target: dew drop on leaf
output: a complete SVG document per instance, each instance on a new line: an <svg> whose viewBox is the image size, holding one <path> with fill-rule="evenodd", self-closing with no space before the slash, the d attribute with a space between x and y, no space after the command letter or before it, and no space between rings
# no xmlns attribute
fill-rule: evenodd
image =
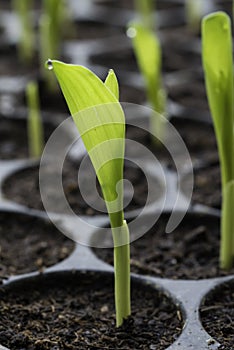
<svg viewBox="0 0 234 350"><path fill-rule="evenodd" d="M48 70L53 70L53 65L52 60L48 59L46 63L46 66Z"/></svg>
<svg viewBox="0 0 234 350"><path fill-rule="evenodd" d="M129 38L134 38L135 37L137 33L135 28L131 27L129 27L126 33Z"/></svg>

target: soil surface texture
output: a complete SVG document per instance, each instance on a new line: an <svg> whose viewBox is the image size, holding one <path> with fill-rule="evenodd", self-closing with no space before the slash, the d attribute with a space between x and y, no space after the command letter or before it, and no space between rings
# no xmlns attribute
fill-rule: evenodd
<svg viewBox="0 0 234 350"><path fill-rule="evenodd" d="M182 314L167 296L149 286L132 281L132 316L124 322L123 326L115 328L115 317L113 287L114 282L112 277L95 273L81 274L71 273L66 277L61 278L57 275L43 280L43 277L39 278L33 284L32 281L25 282L20 286L12 287L6 292L0 289L0 343L12 350L27 349L35 350L75 349L130 349L155 349L159 350L166 349L179 335L183 326Z"/></svg>
<svg viewBox="0 0 234 350"><path fill-rule="evenodd" d="M174 117L170 119L171 125L168 126L168 131L165 126L165 129L164 145L155 142L154 144L152 134L147 131L149 129L148 122L142 122L142 127L134 126L132 125L140 125L140 122L137 122L129 120L129 124L127 128L127 139L133 140L146 147L153 153L160 162L170 168L175 168L174 162L177 158L177 164L182 168L186 167L188 159L186 155L188 150L193 166L208 164L218 161L218 155L216 141L213 126L208 123L196 121L192 119L188 119ZM134 149L128 149L128 143L125 150L134 155ZM176 156L170 154L170 151L175 152ZM184 144L181 141L181 137Z"/></svg>
<svg viewBox="0 0 234 350"><path fill-rule="evenodd" d="M91 178L95 179L94 171L90 165L79 183L83 191L81 194L78 184L78 175L79 163L66 160L63 170L63 189L67 200L71 208L76 214L93 216L107 214L105 204L101 197L100 187L97 182L93 184L92 188ZM39 187L39 167L31 167L19 171L8 177L3 184L3 189L4 197L23 205L40 210L44 210ZM148 193L148 189L147 180L143 172L140 168L136 168L126 165L124 174L125 178L133 185L134 193L132 198L132 192L130 188L126 187L125 195L126 211L139 209L145 205ZM48 195L53 198L55 203L53 211L59 213L64 213L64 207L58 190L52 186L49 186ZM151 196L155 200L162 195L162 189L158 180L154 178L155 184L155 196ZM46 169L47 176L57 176L56 170L52 167L48 166ZM85 198L81 195L85 193Z"/></svg>
<svg viewBox="0 0 234 350"><path fill-rule="evenodd" d="M150 275L158 277L176 279L193 279L193 280L223 276L234 273L234 268L229 272L219 269L219 251L220 245L219 241L220 223L217 217L209 217L204 215L194 214L187 214L180 225L171 233L166 233L165 230L169 217L168 215L162 215L152 229L140 238L132 243L130 248L131 254L131 271L136 273ZM113 250L109 248L102 249L94 248L94 252L100 259L113 265Z"/></svg>
<svg viewBox="0 0 234 350"><path fill-rule="evenodd" d="M206 296L200 309L200 315L202 323L208 333L222 345L218 349L224 350L228 350L233 349L234 339L234 326L233 322L234 316L234 281L233 281L222 284L217 288Z"/></svg>
<svg viewBox="0 0 234 350"><path fill-rule="evenodd" d="M11 275L26 273L34 271L43 271L44 268L51 266L63 260L70 255L75 246L73 241L67 238L56 229L54 225L42 219L31 216L16 213L0 212L0 219L0 280L4 279Z"/></svg>
<svg viewBox="0 0 234 350"><path fill-rule="evenodd" d="M29 156L28 140L27 133L27 124L25 120L10 119L6 118L0 118L0 159L2 160L17 159L28 158ZM53 131L55 127L54 127L49 123L45 123L44 126L45 140L47 140Z"/></svg>
<svg viewBox="0 0 234 350"><path fill-rule="evenodd" d="M221 200L222 202L221 193L221 183L220 168L219 164L214 164L207 167L202 168L194 170L194 185L192 197L192 204L201 204L206 205L213 208L221 209ZM188 184L186 175L182 181L182 190L186 196L186 193Z"/></svg>

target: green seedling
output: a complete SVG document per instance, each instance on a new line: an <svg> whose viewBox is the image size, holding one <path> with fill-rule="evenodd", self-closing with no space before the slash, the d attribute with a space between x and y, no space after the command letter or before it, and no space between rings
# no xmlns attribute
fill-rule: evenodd
<svg viewBox="0 0 234 350"><path fill-rule="evenodd" d="M155 3L153 0L135 0L135 8L138 14L140 21L143 25L145 27L151 30L153 30L155 26L154 19Z"/></svg>
<svg viewBox="0 0 234 350"><path fill-rule="evenodd" d="M66 9L64 0L43 0L43 12L40 18L39 30L40 44L40 61L45 62L48 57L53 57L59 60L60 55L63 28L65 21L66 13ZM43 65L42 70L42 74L47 83L48 88L52 91L56 90L57 85L56 80L49 76Z"/></svg>
<svg viewBox="0 0 234 350"><path fill-rule="evenodd" d="M207 1L201 0L195 0L197 1L191 0L185 0L185 15L187 23L189 30L195 34L198 34L200 31L200 26L202 18L205 14L211 13L212 10L214 5L212 0L205 0Z"/></svg>
<svg viewBox="0 0 234 350"><path fill-rule="evenodd" d="M64 21L64 14L65 10L64 1L58 0L43 0L43 13L41 17L40 30L41 28L41 51L42 59L46 58L48 54L54 57L59 58L60 54L60 50L62 30Z"/></svg>
<svg viewBox="0 0 234 350"><path fill-rule="evenodd" d="M18 47L19 55L21 61L27 63L31 62L34 56L34 52L35 48L34 46L35 40L35 34L32 13L32 0L12 0L12 7L19 20L20 26L20 35Z"/></svg>
<svg viewBox="0 0 234 350"><path fill-rule="evenodd" d="M28 109L28 135L29 153L32 158L40 157L42 153L44 146L44 139L43 126L40 113L39 98L38 86L36 82L32 81L27 84L26 90L26 94Z"/></svg>
<svg viewBox="0 0 234 350"><path fill-rule="evenodd" d="M220 262L221 268L229 269L233 266L234 248L234 216L233 214L234 202L234 112L233 67L231 23L230 18L224 12L216 12L205 17L202 22L202 55L207 94L214 125L218 148L221 168L222 188L222 205Z"/></svg>
<svg viewBox="0 0 234 350"><path fill-rule="evenodd" d="M144 79L146 88L147 98L153 110L160 115L165 115L166 101L166 93L162 86L161 67L162 56L160 43L155 33L141 24L139 23L132 23L127 32L132 39L133 48L137 61L139 69ZM152 139L155 144L159 144L158 140L162 140L165 130L164 119L159 117L153 113L151 120L151 126L152 134L157 136Z"/></svg>
<svg viewBox="0 0 234 350"><path fill-rule="evenodd" d="M92 162L101 187L109 216L113 235L114 249L115 289L116 321L117 327L121 325L124 319L130 315L130 273L129 234L128 227L124 219L123 204L123 172L125 141L125 118L124 113L118 100L119 92L117 79L113 71L110 71L104 84L93 72L82 66L65 64L61 62L48 60L47 64L48 68L53 70L62 90L72 116Z"/></svg>
<svg viewBox="0 0 234 350"><path fill-rule="evenodd" d="M201 21L204 11L204 0L195 0L197 1L191 0L186 0L185 3L185 12L187 23L188 26L191 31L195 33L198 33L200 29L200 25Z"/></svg>
<svg viewBox="0 0 234 350"><path fill-rule="evenodd" d="M232 18L234 21L234 0L232 2Z"/></svg>

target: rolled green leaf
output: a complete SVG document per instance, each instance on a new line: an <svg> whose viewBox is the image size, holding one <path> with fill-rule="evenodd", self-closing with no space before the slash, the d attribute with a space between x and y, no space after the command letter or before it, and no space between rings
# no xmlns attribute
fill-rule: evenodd
<svg viewBox="0 0 234 350"><path fill-rule="evenodd" d="M40 61L42 65L41 73L43 77L47 84L47 88L52 92L56 91L58 87L56 81L44 68L44 63L48 57L60 58L61 48L62 36L64 29L64 25L68 26L68 20L67 13L66 4L64 0L43 0L43 11L40 17L39 26L40 52Z"/></svg>
<svg viewBox="0 0 234 350"><path fill-rule="evenodd" d="M140 71L145 81L146 90L147 94L147 98L153 110L159 114L165 115L166 94L162 86L161 67L161 58L162 56L160 43L155 33L141 24L139 23L132 23L129 28L128 31L129 36L132 38L133 47L134 51ZM164 128L164 119L159 117L159 119L154 112L151 119L151 125L152 135L156 135L159 140L163 140ZM158 143L158 140L154 138L152 139Z"/></svg>
<svg viewBox="0 0 234 350"><path fill-rule="evenodd" d="M155 25L153 13L155 9L155 2L152 1L154 0L135 0L135 8L138 13L140 20L144 27L153 30Z"/></svg>
<svg viewBox="0 0 234 350"><path fill-rule="evenodd" d="M53 69L78 130L82 138L96 172L102 191L109 215L112 229L114 244L115 278L116 323L119 327L125 318L130 315L130 274L129 235L128 228L124 220L123 205L123 172L125 141L125 118L124 113L118 99L118 85L117 78L112 70L104 83L90 70L82 66L64 64L58 61L50 60L47 64L49 69Z"/></svg>
<svg viewBox="0 0 234 350"><path fill-rule="evenodd" d="M117 78L113 70L111 69L109 72L107 77L105 81L105 86L109 88L109 90L113 93L117 100L119 100L119 87L118 83Z"/></svg>
<svg viewBox="0 0 234 350"><path fill-rule="evenodd" d="M191 0L185 0L185 11L187 23L190 30L196 33L197 31L198 33L200 28L200 24L203 14L204 14L204 10L205 4L204 0L195 0L197 1Z"/></svg>
<svg viewBox="0 0 234 350"><path fill-rule="evenodd" d="M42 153L44 146L44 134L43 125L40 113L39 95L37 82L32 81L28 83L26 90L26 94L28 109L28 124L27 122L28 135L29 153L32 158L40 157Z"/></svg>
<svg viewBox="0 0 234 350"><path fill-rule="evenodd" d="M22 62L30 63L34 57L35 49L34 45L35 43L35 35L33 19L31 11L33 3L32 0L12 0L12 5L13 9L18 17L20 25L20 35L19 42L18 46L19 56Z"/></svg>
<svg viewBox="0 0 234 350"><path fill-rule="evenodd" d="M226 186L222 192L223 193L222 206L221 229L221 235L220 258L220 267L228 270L233 267L234 255L234 249L233 251L234 243L234 217L233 213L234 203L234 181L229 181Z"/></svg>
<svg viewBox="0 0 234 350"><path fill-rule="evenodd" d="M234 133L233 129L234 123L234 112L233 95L234 91L233 84L233 70L232 47L231 20L225 12L216 12L205 17L202 22L202 57L205 76L206 87L209 104L213 120L220 160L221 170L223 203L222 207L221 240L221 250L220 263L222 268L228 269L231 267L230 262L233 258L234 252L234 230L232 214L230 209L227 204L234 206L234 197L230 197L226 192L227 188L232 189L231 185L234 179ZM230 247L232 247L232 256L230 256ZM230 228L232 231L230 234Z"/></svg>

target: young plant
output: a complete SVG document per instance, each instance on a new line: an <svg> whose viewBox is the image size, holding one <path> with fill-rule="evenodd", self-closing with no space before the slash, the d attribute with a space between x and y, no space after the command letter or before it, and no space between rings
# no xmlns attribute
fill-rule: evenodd
<svg viewBox="0 0 234 350"><path fill-rule="evenodd" d="M102 192L110 219L113 237L114 249L115 289L116 321L117 327L121 325L124 319L130 315L130 268L129 235L128 227L124 219L123 204L123 172L125 141L125 118L124 113L118 100L119 93L117 80L113 71L110 71L104 84L93 72L82 66L71 65L56 61L49 60L47 63L49 69L53 70L62 90L72 116L92 162L98 179L101 186Z"/></svg>
<svg viewBox="0 0 234 350"><path fill-rule="evenodd" d="M162 56L160 43L155 33L141 24L139 23L132 23L127 32L132 39L133 47L134 51L140 71L144 79L146 88L147 98L153 110L160 115L165 115L166 97L166 93L162 86L161 65ZM156 144L160 144L158 140L162 140L163 138L165 125L164 124L164 120L159 116L157 117L154 112L151 118L151 125L152 135L156 135L156 138L153 136L153 141Z"/></svg>
<svg viewBox="0 0 234 350"><path fill-rule="evenodd" d="M52 55L58 59L60 55L60 51L61 37L64 19L65 7L64 1L58 0L43 0L43 13L41 17L41 51L42 59L47 57L49 57L45 55Z"/></svg>
<svg viewBox="0 0 234 350"><path fill-rule="evenodd" d="M44 146L44 139L43 126L40 114L39 97L38 86L36 82L32 81L27 84L26 90L26 96L28 108L28 139L29 151L30 157L35 158L41 156Z"/></svg>
<svg viewBox="0 0 234 350"><path fill-rule="evenodd" d="M199 0L195 0L197 1L191 0L185 0L185 15L187 23L189 30L195 34L198 34L200 30L200 25L202 18L205 14L211 13L212 10L214 6L213 1L214 0L205 0L207 1Z"/></svg>
<svg viewBox="0 0 234 350"><path fill-rule="evenodd" d="M40 61L45 62L48 57L55 57L57 60L60 57L61 41L62 32L66 17L66 9L64 0L43 0L43 12L40 19L39 31L40 43ZM55 79L52 79L45 70L43 64L42 70L42 74L47 82L48 87L52 91L56 90L57 85Z"/></svg>
<svg viewBox="0 0 234 350"><path fill-rule="evenodd" d="M195 33L199 32L200 27L200 23L204 12L204 0L195 0L197 1L191 0L186 0L185 3L185 12L187 23L188 26L191 31Z"/></svg>
<svg viewBox="0 0 234 350"><path fill-rule="evenodd" d="M234 102L233 71L232 46L231 21L227 14L223 12L216 12L205 17L202 22L202 55L208 100L213 120L216 136L219 154L221 168L222 188L222 201L221 234L220 266L225 269L229 269L233 266L234 250L234 217L233 213L234 203Z"/></svg>
<svg viewBox="0 0 234 350"><path fill-rule="evenodd" d="M30 63L34 57L34 53L35 33L34 29L32 13L31 14L32 6L32 0L12 0L12 7L19 20L20 26L20 35L18 47L19 55L21 61L23 62Z"/></svg>
<svg viewBox="0 0 234 350"><path fill-rule="evenodd" d="M153 31L155 26L153 13L155 9L155 5L153 0L135 0L135 8L139 16L140 21L143 25L145 27Z"/></svg>

